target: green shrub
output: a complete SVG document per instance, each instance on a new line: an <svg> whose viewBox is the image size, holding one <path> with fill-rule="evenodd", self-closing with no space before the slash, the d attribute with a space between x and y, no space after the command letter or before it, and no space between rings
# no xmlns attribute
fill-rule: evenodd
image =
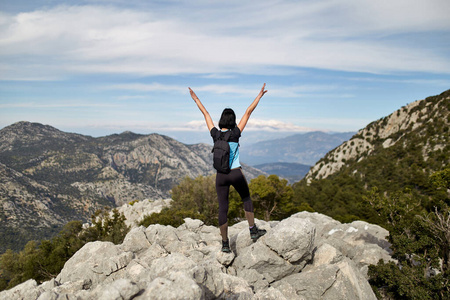
<svg viewBox="0 0 450 300"><path fill-rule="evenodd" d="M419 198L409 191L397 193L389 197L379 194L375 189L367 200L386 221L386 227L389 231L388 239L391 244L392 255L399 263L379 261L378 265L369 267L370 282L375 291L384 293L396 299L447 299L450 294L450 285L449 281L450 275L450 211L448 205L442 201L440 207L435 207L433 211L428 211L422 206ZM447 176L450 167L430 177L436 188L442 187L446 188L450 182Z"/></svg>

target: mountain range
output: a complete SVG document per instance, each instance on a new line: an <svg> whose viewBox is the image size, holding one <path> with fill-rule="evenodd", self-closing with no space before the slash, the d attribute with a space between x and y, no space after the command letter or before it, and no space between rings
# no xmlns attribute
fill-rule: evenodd
<svg viewBox="0 0 450 300"><path fill-rule="evenodd" d="M302 164L296 163L276 162L278 163L267 163L253 166L256 168L268 174L274 174L287 180L288 180L289 184L292 184L296 182L301 180L310 170L311 166Z"/></svg>
<svg viewBox="0 0 450 300"><path fill-rule="evenodd" d="M187 176L192 178L210 175L215 172L211 165L211 146L206 144L186 145L166 136L157 134L144 135L127 132L96 138L79 134L64 132L48 125L28 122L18 122L0 130L0 213L1 241L0 252L4 252L7 248L20 249L28 240L48 238L60 230L65 223L73 219L87 221L95 211L106 206L115 207L134 200L170 198L170 189ZM310 166L292 163L260 165L261 170L243 164L247 179L250 180L262 174L275 174L288 179L291 184L300 179L308 172ZM286 138L284 142L291 145L282 148L286 151L294 152L292 147L308 137L311 146L314 139L320 144L328 134L322 133L313 133ZM256 148L267 145L281 143L277 141L254 146ZM324 149L323 145L314 148ZM288 157L286 153L280 156Z"/></svg>
<svg viewBox="0 0 450 300"><path fill-rule="evenodd" d="M300 134L296 134L283 138L263 141L248 145L242 144L241 159L252 166L269 163L295 163L312 166L328 152L338 146L343 142L351 138L356 132L334 133L329 133L317 131Z"/></svg>
<svg viewBox="0 0 450 300"><path fill-rule="evenodd" d="M106 206L115 207L134 200L169 198L171 188L186 176L194 178L201 175L206 176L214 173L211 162L211 146L204 144L187 145L165 136L156 134L142 135L126 132L98 138L72 133L63 132L51 126L27 122L19 122L0 130L0 242L0 253L8 248L19 249L30 239L48 238L70 220L80 220L87 221L95 211ZM264 173L251 167L244 166L246 175L249 180Z"/></svg>

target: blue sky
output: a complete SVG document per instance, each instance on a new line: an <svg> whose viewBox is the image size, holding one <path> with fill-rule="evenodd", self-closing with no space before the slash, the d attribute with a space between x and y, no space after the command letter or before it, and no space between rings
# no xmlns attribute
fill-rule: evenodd
<svg viewBox="0 0 450 300"><path fill-rule="evenodd" d="M239 118L258 93L264 82L268 91L253 114L244 134L252 141L316 130L345 132L355 131L413 101L438 94L450 88L450 0L413 1L409 0L381 1L350 0L281 1L133 1L111 0L55 1L51 0L13 1L0 0L0 128L22 120L52 125L62 130L95 136L131 131L146 134L155 132L168 135L186 143L209 142L209 137L201 114L189 96L188 86L194 90L207 108L216 124L223 108L232 107Z"/></svg>

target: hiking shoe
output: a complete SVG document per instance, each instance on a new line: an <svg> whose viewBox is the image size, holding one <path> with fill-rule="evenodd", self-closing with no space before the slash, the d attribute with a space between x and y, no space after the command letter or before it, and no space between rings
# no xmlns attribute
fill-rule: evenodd
<svg viewBox="0 0 450 300"><path fill-rule="evenodd" d="M230 253L231 251L229 243L229 240L225 241L222 241L222 252L226 253Z"/></svg>
<svg viewBox="0 0 450 300"><path fill-rule="evenodd" d="M263 229L259 229L255 224L251 229L250 227L250 233L251 239L255 242L262 236L266 234L267 231Z"/></svg>

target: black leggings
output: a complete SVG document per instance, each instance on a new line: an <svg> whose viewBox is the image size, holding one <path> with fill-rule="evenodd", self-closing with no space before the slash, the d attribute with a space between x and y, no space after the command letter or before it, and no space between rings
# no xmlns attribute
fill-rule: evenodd
<svg viewBox="0 0 450 300"><path fill-rule="evenodd" d="M218 197L219 205L219 227L227 222L227 218L229 203L229 189L231 184L239 194L244 204L244 210L248 212L253 212L253 205L250 196L249 188L246 180L241 168L236 169L232 169L230 173L226 174L221 173L217 173L216 180L216 189Z"/></svg>

